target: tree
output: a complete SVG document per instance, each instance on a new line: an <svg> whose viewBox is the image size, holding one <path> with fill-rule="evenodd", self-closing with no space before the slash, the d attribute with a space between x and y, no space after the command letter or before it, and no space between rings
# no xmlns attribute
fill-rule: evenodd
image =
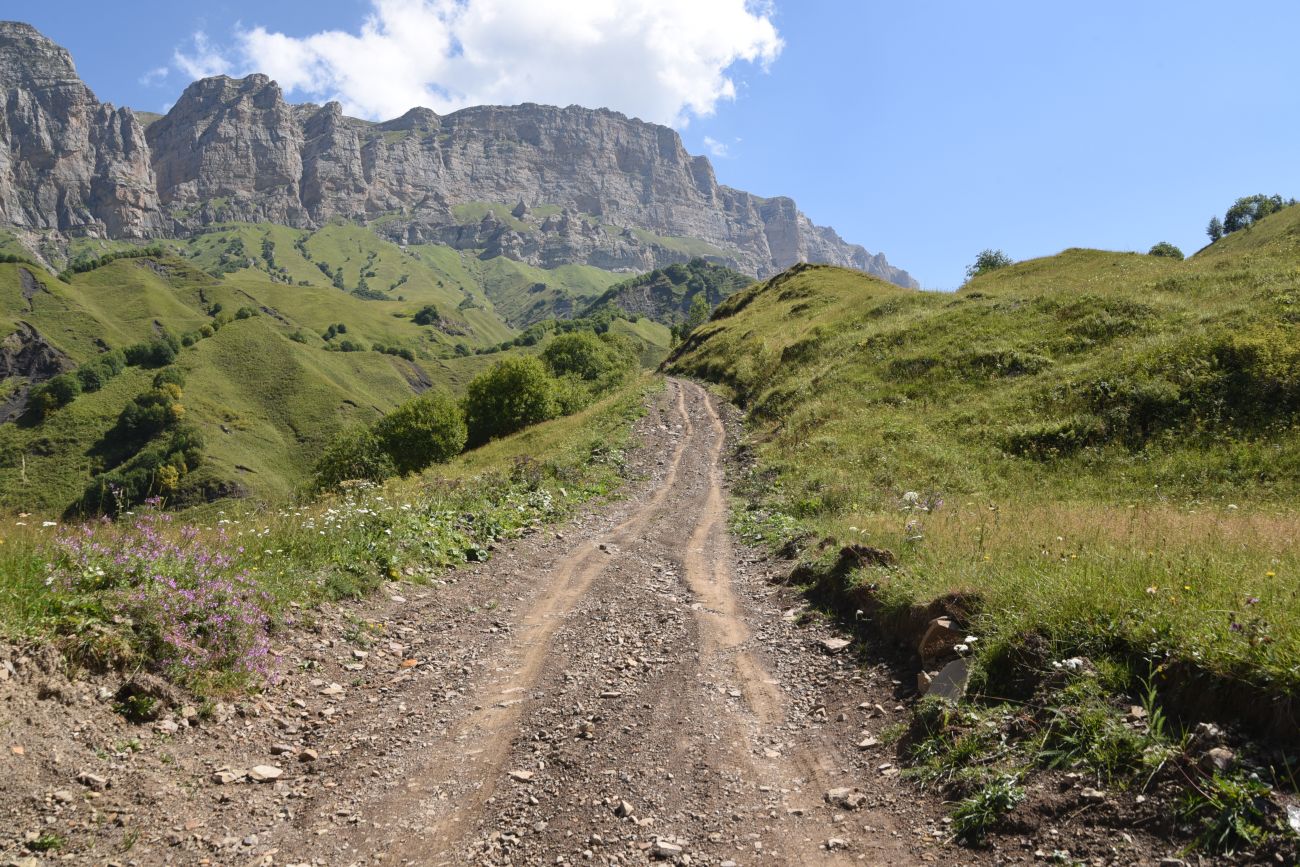
<svg viewBox="0 0 1300 867"><path fill-rule="evenodd" d="M440 317L438 310L434 305L426 305L419 310L414 316L412 321L418 325L424 326L435 325L439 321Z"/></svg>
<svg viewBox="0 0 1300 867"><path fill-rule="evenodd" d="M53 411L69 404L83 391L80 379L72 374L64 373L55 376L32 389L30 393L30 403L37 419L44 419Z"/></svg>
<svg viewBox="0 0 1300 867"><path fill-rule="evenodd" d="M375 425L374 432L382 449L388 455L398 473L407 474L420 471L434 463L447 461L463 450L468 435L463 411L458 404L441 391L430 391L403 404L385 416Z"/></svg>
<svg viewBox="0 0 1300 867"><path fill-rule="evenodd" d="M968 280L978 277L993 271L1013 264L1013 260L1001 250L985 249L979 253L974 264L966 268L966 276Z"/></svg>
<svg viewBox="0 0 1300 867"><path fill-rule="evenodd" d="M613 340L600 337L589 331L579 331L560 335L551 342L542 353L542 358L553 375L557 377L573 375L590 382L600 380L616 372L620 377L630 367L629 360Z"/></svg>
<svg viewBox="0 0 1300 867"><path fill-rule="evenodd" d="M378 483L396 474L392 460L382 446L378 437L369 428L355 428L341 433L328 445L315 464L313 472L315 488L319 490L335 490L345 481L360 480Z"/></svg>
<svg viewBox="0 0 1300 867"><path fill-rule="evenodd" d="M1226 212L1223 223L1224 232L1229 233L1250 227L1257 221L1294 203L1294 200L1286 201L1279 195L1269 196L1262 194L1239 198Z"/></svg>
<svg viewBox="0 0 1300 867"><path fill-rule="evenodd" d="M1206 231L1212 242L1216 242L1222 238L1224 234L1224 226L1217 215L1211 218Z"/></svg>
<svg viewBox="0 0 1300 867"><path fill-rule="evenodd" d="M683 322L673 328L674 339L679 342L683 340L697 328L709 319L713 309L704 293L700 293L695 295L688 310L686 318Z"/></svg>
<svg viewBox="0 0 1300 867"><path fill-rule="evenodd" d="M1148 255L1175 259L1180 261L1185 258L1183 253L1177 246L1165 241L1161 241L1156 244L1149 250Z"/></svg>
<svg viewBox="0 0 1300 867"><path fill-rule="evenodd" d="M533 356L504 359L469 383L465 403L465 412L470 446L477 446L497 437L505 436L530 425L552 418L556 415L555 384L541 361Z"/></svg>

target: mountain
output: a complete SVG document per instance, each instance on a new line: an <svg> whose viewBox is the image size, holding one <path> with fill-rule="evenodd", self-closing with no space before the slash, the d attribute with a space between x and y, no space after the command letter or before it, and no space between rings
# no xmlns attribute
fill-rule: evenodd
<svg viewBox="0 0 1300 867"><path fill-rule="evenodd" d="M96 234L117 238L146 238L165 231L148 147L143 128L131 110L102 104L78 77L70 55L26 24L3 21L0 25L0 89L4 100L0 115L0 222L24 229Z"/></svg>
<svg viewBox="0 0 1300 867"><path fill-rule="evenodd" d="M676 131L609 111L532 105L469 108L442 117L422 107L380 124L343 116L339 105L289 105L277 84L264 75L208 78L191 84L167 114L145 126L132 111L101 104L79 79L68 53L23 23L0 23L0 87L7 96L0 125L0 218L14 228L117 239L187 237L215 223L266 222L313 230L338 219L363 223L390 240L405 244L439 243L550 269L571 263L638 272L700 256L757 277L768 276L802 260L854 267L904 286L917 286L908 274L810 221L788 197L763 198L718 184L708 158L688 155Z"/></svg>

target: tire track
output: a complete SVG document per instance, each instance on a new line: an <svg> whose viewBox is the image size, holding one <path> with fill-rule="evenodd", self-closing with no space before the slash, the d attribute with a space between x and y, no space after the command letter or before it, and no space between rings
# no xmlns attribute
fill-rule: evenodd
<svg viewBox="0 0 1300 867"><path fill-rule="evenodd" d="M423 767L414 770L415 781L393 796L367 806L370 815L380 815L394 825L419 825L418 831L387 841L388 856L415 862L451 864L473 821L479 817L509 769L505 765L518 730L518 722L551 650L552 638L566 616L577 606L598 576L610 566L611 554L593 545L563 558L551 572L550 586L512 629L512 647L517 656L501 663L495 676L480 685L463 700L472 710L451 729ZM676 486L690 436L690 421L684 388L674 381L671 386L676 390L675 412L684 429L670 458L663 479L648 500L603 537L607 546L619 547L633 541L656 514ZM374 849L373 831L353 833L355 849Z"/></svg>

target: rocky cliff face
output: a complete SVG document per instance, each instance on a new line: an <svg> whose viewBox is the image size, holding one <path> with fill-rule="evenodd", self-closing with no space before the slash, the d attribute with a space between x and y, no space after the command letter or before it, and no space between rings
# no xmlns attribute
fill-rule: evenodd
<svg viewBox="0 0 1300 867"><path fill-rule="evenodd" d="M131 111L101 104L78 77L70 55L26 24L0 21L0 221L24 229L54 229L65 233L108 237L139 238L157 234L162 228L149 151L142 128Z"/></svg>
<svg viewBox="0 0 1300 867"><path fill-rule="evenodd" d="M12 225L102 232L114 237L186 234L218 221L269 221L308 229L339 218L367 223L399 243L439 242L550 267L575 262L611 269L646 270L701 254L754 276L767 276L802 260L856 267L903 285L916 285L906 273L808 220L789 198L762 198L718 184L708 159L687 154L676 131L609 111L530 105L469 108L443 117L423 108L382 124L345 117L337 104L290 106L276 83L261 75L209 78L192 84L167 115L147 128L147 143L133 114L101 105L77 77L68 54L25 25L0 24L0 82L9 98L0 133L0 217Z"/></svg>

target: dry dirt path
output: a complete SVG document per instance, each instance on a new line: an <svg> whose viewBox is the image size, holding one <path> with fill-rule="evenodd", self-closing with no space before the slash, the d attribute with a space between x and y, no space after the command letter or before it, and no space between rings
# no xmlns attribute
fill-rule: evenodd
<svg viewBox="0 0 1300 867"><path fill-rule="evenodd" d="M449 574L431 589L389 584L388 599L324 609L315 630L297 631L280 651L291 669L284 682L221 720L157 736L145 729L142 747L104 755L103 744L121 735L122 722L70 686L71 733L52 734L48 709L13 693L5 706L17 713L5 736L54 760L31 763L30 799L8 810L18 828L46 823L67 835L65 854L82 853L88 863L320 864L638 864L653 861L713 865L973 863L980 855L942 847L942 808L897 780L889 747L858 749L858 742L908 718L886 668L863 668L847 652L827 653L820 642L833 634L825 624L796 625L797 598L770 582L772 564L729 538L724 466L728 433L714 400L695 384L672 380L641 422L626 494L559 527L503 545L490 562ZM62 802L56 791L87 766L109 778L109 788L92 801ZM214 770L274 763L285 771L273 784L213 783ZM314 750L311 762L292 761L304 749ZM840 788L840 804L825 795Z"/></svg>
<svg viewBox="0 0 1300 867"><path fill-rule="evenodd" d="M750 619L782 620L779 606L750 604L735 588L735 553L728 534L723 465L727 431L710 397L698 386L673 380L646 428L649 480L628 498L545 550L509 551L497 564L514 561L516 582L532 592L511 610L498 612L511 641L497 647L450 702L438 688L406 698L404 716L421 718L421 750L407 752L389 766L390 786L341 785L300 812L300 820L276 842L282 851L338 864L382 854L389 862L425 864L636 863L685 854L691 863L833 864L911 860L890 811L873 812L864 793L855 812L825 802L828 789L857 786L855 730L832 735L817 724L828 711L800 706L806 682L787 695L779 671L766 660L773 646L756 638ZM775 649L808 657L805 665L844 672L846 660L828 658L803 635Z"/></svg>

